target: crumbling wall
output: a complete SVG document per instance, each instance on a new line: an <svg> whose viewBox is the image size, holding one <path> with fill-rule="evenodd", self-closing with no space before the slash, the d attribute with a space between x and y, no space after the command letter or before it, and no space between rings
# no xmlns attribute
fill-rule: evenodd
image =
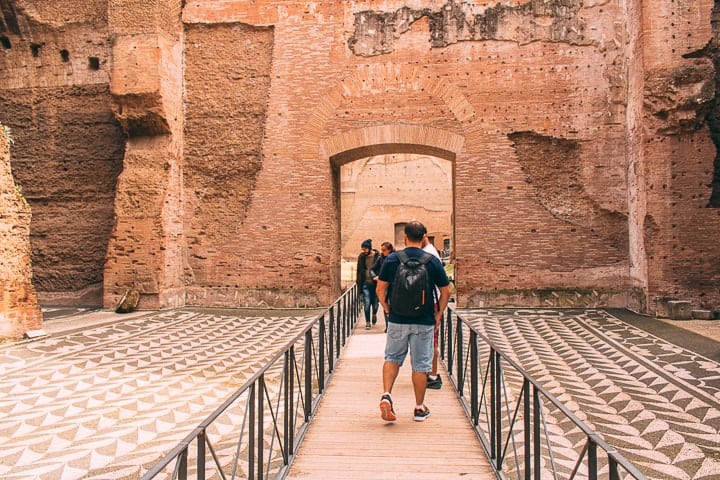
<svg viewBox="0 0 720 480"><path fill-rule="evenodd" d="M578 141L539 135L533 132L514 132L509 135L528 184L532 186L539 202L554 218L574 226L573 231L577 237L581 237L586 250L585 265L608 261L617 262L627 258L628 241L627 218L626 210L612 211L602 205L613 204L607 190L594 199L585 187L593 181L583 176L581 145ZM624 185L624 179L618 177L617 181ZM563 259L556 259L555 264L563 263Z"/></svg>
<svg viewBox="0 0 720 480"><path fill-rule="evenodd" d="M458 42L492 40L517 42L523 44L540 41L585 45L593 42L584 35L587 28L585 20L577 14L583 3L563 0L539 1L530 1L513 5L497 3L493 6L486 6L480 14L471 11L480 7L469 3L450 0L436 9L428 8L417 9L403 7L393 12L366 10L355 14L354 31L348 40L348 47L358 56L372 56L392 53L401 37L412 28L413 23L426 17L429 21L429 44L434 48L441 48Z"/></svg>
<svg viewBox="0 0 720 480"><path fill-rule="evenodd" d="M716 6L711 17L712 3L702 3L697 10L674 4L653 19L654 28L645 35L646 62L644 95L646 139L645 152L646 160L647 203L646 238L648 263L648 280L651 297L650 309L664 310L663 304L669 299L690 300L695 308L716 309L720 302L720 242L715 241L720 230L720 210L715 203L717 179L717 138L713 142L718 94L715 65L717 54Z"/></svg>
<svg viewBox="0 0 720 480"><path fill-rule="evenodd" d="M337 168L358 155L423 154L438 148L453 162L455 259L459 305L625 306L653 310L646 297L686 296L710 306L720 302L717 198L718 164L712 139L716 57L711 28L711 2L570 1L480 2L332 2L129 0L0 1L0 117L17 130L14 170L35 212L31 232L37 280L46 288L77 288L102 277L105 306L111 306L129 288L139 287L141 309L190 303L202 305L318 305L339 293L340 224ZM52 218L72 218L57 203L66 203L83 214L69 223L67 239L89 238L76 258ZM99 254L115 217L103 274L98 275ZM113 213L105 208L112 203L114 177L118 179ZM66 275L52 268L69 259ZM97 215L84 214L87 205L98 205ZM66 180L58 190L48 179ZM92 125L79 120L89 111Z"/></svg>
<svg viewBox="0 0 720 480"><path fill-rule="evenodd" d="M32 280L29 236L31 216L30 208L22 195L20 187L15 184L11 170L8 130L0 123L0 341L6 338L19 338L27 331L41 328L42 317Z"/></svg>
<svg viewBox="0 0 720 480"><path fill-rule="evenodd" d="M155 2L123 2L111 0L108 4L108 23L113 42L113 62L110 78L113 111L127 137L122 173L119 178L114 213L116 220L108 248L105 270L103 303L106 308L114 308L125 293L132 289L139 293L138 309L153 309L185 305L185 294L182 276L185 265L185 246L182 221L183 99L183 36L180 18L182 0L162 0Z"/></svg>
<svg viewBox="0 0 720 480"><path fill-rule="evenodd" d="M185 75L186 104L184 185L185 189L185 232L188 244L189 286L189 303L202 302L201 297L210 298L210 302L222 302L231 297L245 304L242 291L249 292L269 281L261 275L247 275L239 265L263 254L241 234L257 178L262 168L262 145L270 84L274 32L272 28L254 27L243 24L212 25L188 24L186 28Z"/></svg>
<svg viewBox="0 0 720 480"><path fill-rule="evenodd" d="M68 1L1 1L0 36L4 37L0 62L0 119L14 131L13 173L33 211L30 233L32 252L33 280L41 302L48 304L76 304L99 306L102 301L103 268L109 236L113 225L113 208L116 179L120 171L124 145L123 135L111 112L107 70L110 56L110 44L106 26L106 2L100 0Z"/></svg>

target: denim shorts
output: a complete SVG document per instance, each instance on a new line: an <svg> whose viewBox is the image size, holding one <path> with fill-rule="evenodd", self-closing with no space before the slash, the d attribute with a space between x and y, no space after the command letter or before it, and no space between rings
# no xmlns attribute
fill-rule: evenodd
<svg viewBox="0 0 720 480"><path fill-rule="evenodd" d="M385 360L396 363L402 366L409 349L411 360L411 364L413 372L431 372L434 352L433 338L434 334L434 325L402 324L390 322L387 325L387 329L385 353Z"/></svg>

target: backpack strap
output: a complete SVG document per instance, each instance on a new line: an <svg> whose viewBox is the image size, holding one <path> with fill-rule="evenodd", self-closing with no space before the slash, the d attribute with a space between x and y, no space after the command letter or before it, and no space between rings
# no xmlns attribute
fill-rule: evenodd
<svg viewBox="0 0 720 480"><path fill-rule="evenodd" d="M395 252L395 253L401 263L407 262L410 258L404 250L399 250ZM423 251L423 255L417 260L422 264L426 264L430 262L433 257L433 255L427 252Z"/></svg>
<svg viewBox="0 0 720 480"><path fill-rule="evenodd" d="M434 256L431 254L427 252L423 252L423 255L419 258L420 263L425 264L429 263L431 261Z"/></svg>
<svg viewBox="0 0 720 480"><path fill-rule="evenodd" d="M399 250L395 252L400 262L404 264L405 263L410 259L404 250Z"/></svg>

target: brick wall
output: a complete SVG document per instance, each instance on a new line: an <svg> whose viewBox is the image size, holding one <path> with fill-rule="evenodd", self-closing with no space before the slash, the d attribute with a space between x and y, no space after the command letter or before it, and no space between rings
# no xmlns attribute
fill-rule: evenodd
<svg viewBox="0 0 720 480"><path fill-rule="evenodd" d="M0 124L0 340L20 338L27 331L41 328L42 318L35 291L31 282L32 278L29 236L31 214L29 206L22 196L12 177L10 162L9 142L2 124Z"/></svg>
<svg viewBox="0 0 720 480"><path fill-rule="evenodd" d="M5 35L14 44L25 42L25 58L5 56L7 88L0 88L0 96L8 105L11 89L27 88L27 98L40 98L48 81L63 88L110 85L110 107L128 137L114 208L114 222L104 273L104 305L109 306L130 286L141 286L144 306L199 305L325 305L340 292L340 260L358 239L344 229L343 215L391 224L428 214L419 201L391 212L341 211L340 169L356 169L366 158L397 155L430 156L451 165L453 246L458 302L462 305L626 306L652 312L660 298L681 297L710 308L720 305L720 243L711 240L720 232L718 208L708 208L717 170L706 114L715 96L711 24L712 1L593 4L546 2L530 10L518 1L497 9L473 2L398 0L352 2L275 0L99 1L62 33L48 25L45 43L69 38L82 54L70 53L71 75L62 54L35 72L28 35ZM106 81L88 66L90 55L113 66ZM21 158L32 148L21 135ZM51 2L39 2L38 11L52 12ZM63 90L80 99L82 90ZM108 36L101 32L106 15Z"/></svg>
<svg viewBox="0 0 720 480"><path fill-rule="evenodd" d="M0 59L0 121L12 128L14 139L12 164L15 183L22 185L23 193L33 212L30 233L34 285L42 302L49 304L100 305L102 301L103 267L113 223L115 184L122 165L124 138L112 111L108 84L111 53L107 27L106 1L86 0L81 2L59 1L33 2L33 8L22 8L15 2L3 10L1 35L4 39Z"/></svg>
<svg viewBox="0 0 720 480"><path fill-rule="evenodd" d="M368 158L343 165L341 172L341 231L342 259L355 262L360 251L360 244L367 238L373 239L373 247L379 250L382 242L388 241L402 248L402 238L395 238L395 224L414 219L420 219L428 230L430 235L435 237L437 249L443 249L443 239L452 239L452 162L447 160L414 154L396 154Z"/></svg>

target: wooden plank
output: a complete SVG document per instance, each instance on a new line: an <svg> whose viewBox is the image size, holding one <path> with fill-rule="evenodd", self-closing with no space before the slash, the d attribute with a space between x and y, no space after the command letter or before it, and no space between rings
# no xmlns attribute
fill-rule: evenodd
<svg viewBox="0 0 720 480"><path fill-rule="evenodd" d="M477 480L496 479L493 471L451 386L447 384L440 390L428 390L425 401L432 413L424 422L416 422L411 419L415 403L410 376L409 358L401 369L393 392L393 399L398 421L386 422L380 418L379 403L382 392L382 371L385 336L378 329L368 332L358 329L350 339L338 363L331 382L290 469L288 479L411 479L415 480L457 478Z"/></svg>

